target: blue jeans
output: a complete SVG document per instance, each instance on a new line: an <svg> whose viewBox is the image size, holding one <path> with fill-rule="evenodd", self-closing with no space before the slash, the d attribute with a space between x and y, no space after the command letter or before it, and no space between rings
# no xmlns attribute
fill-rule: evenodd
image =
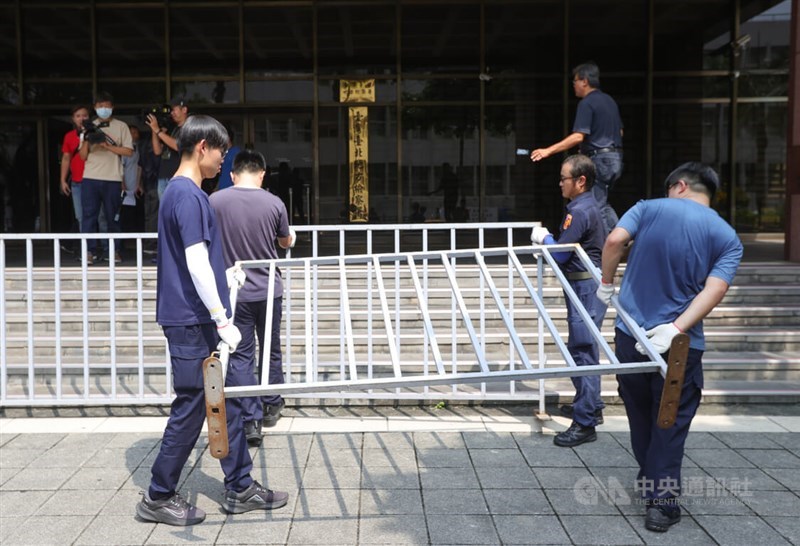
<svg viewBox="0 0 800 546"><path fill-rule="evenodd" d="M203 382L203 361L216 349L219 339L215 324L180 326L164 326L163 330L168 342L171 360L174 390L176 397L171 406L169 418L164 432L160 449L152 467L152 477L149 489L150 499L162 499L171 497L176 491L181 472L191 453L203 428L206 417L205 394ZM253 483L251 475L252 463L245 437L241 416L242 410L241 398L225 398L229 447L229 455L219 461L225 476L224 482L226 490L243 491ZM227 374L226 385L232 386L231 373Z"/></svg>
<svg viewBox="0 0 800 546"><path fill-rule="evenodd" d="M615 227L619 219L616 213L608 202L608 195L613 185L621 176L623 168L622 154L618 152L605 152L593 156L592 159L596 169L596 175L595 182L592 188L592 192L597 202L608 233Z"/></svg>
<svg viewBox="0 0 800 546"><path fill-rule="evenodd" d="M119 221L114 219L118 212L121 205L121 182L84 178L81 183L81 197L83 217L81 224L81 233L98 233L100 228L98 218L102 209L105 216L109 233L120 233ZM97 246L97 240L90 238L87 242L87 249L94 254Z"/></svg>
<svg viewBox="0 0 800 546"><path fill-rule="evenodd" d="M576 307L569 298L566 298L567 318L569 335L567 347L577 366L587 366L599 364L599 348ZM600 394L601 381L599 374L580 377L573 377L572 382L577 392L573 400L573 420L584 427L592 427L597 425L595 411L604 407ZM569 281L578 298L589 314L597 328L601 327L606 311L606 306L596 297L597 283L592 279Z"/></svg>
<svg viewBox="0 0 800 546"><path fill-rule="evenodd" d="M81 227L83 219L82 215L81 188L81 183L79 182L77 183L73 181L70 184L74 214L74 216L78 223L79 228L79 232L82 232Z"/></svg>
<svg viewBox="0 0 800 546"><path fill-rule="evenodd" d="M167 177L168 178L159 178L157 185L157 192L159 201L161 200L164 193L171 178Z"/></svg>
<svg viewBox="0 0 800 546"><path fill-rule="evenodd" d="M241 377L242 385L254 385L261 384L267 300L252 302L237 302L234 323L242 335L242 339L234 353L230 355L228 374L234 373L237 377ZM271 328L271 342L268 378L270 385L284 383L280 332L282 317L282 296L273 299L273 312ZM277 405L283 400L279 395L269 395L261 398L260 403L258 397L243 398L243 421L259 421L264 417L262 404ZM259 352L257 365L255 361L256 336L258 340Z"/></svg>
<svg viewBox="0 0 800 546"><path fill-rule="evenodd" d="M702 351L690 347L675 425L666 430L656 425L664 382L664 378L658 373L621 374L617 376L620 395L624 403L629 422L632 451L639 465L638 479L643 498L648 506L655 500L672 511L680 511L676 498L680 495L681 469L685 443L691 423L700 403L702 384ZM643 362L651 359L636 351L634 338L617 329L615 339L615 352L620 362Z"/></svg>

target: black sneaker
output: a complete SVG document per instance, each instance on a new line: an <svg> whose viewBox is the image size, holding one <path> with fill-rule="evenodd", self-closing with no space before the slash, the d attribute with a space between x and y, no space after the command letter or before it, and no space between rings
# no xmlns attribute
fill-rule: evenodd
<svg viewBox="0 0 800 546"><path fill-rule="evenodd" d="M244 423L244 431L248 445L251 447L260 447L262 444L262 423L259 421L249 421Z"/></svg>
<svg viewBox="0 0 800 546"><path fill-rule="evenodd" d="M574 421L567 430L557 434L554 438L554 444L563 447L574 447L584 443L596 441L597 437L595 430L595 427L584 427Z"/></svg>
<svg viewBox="0 0 800 546"><path fill-rule="evenodd" d="M267 489L255 480L247 489L241 492L227 491L225 501L224 509L229 513L238 514L258 509L265 510L277 509L286 505L288 500L288 493L279 491L274 491Z"/></svg>
<svg viewBox="0 0 800 546"><path fill-rule="evenodd" d="M651 506L647 509L645 525L646 529L656 532L664 532L668 531L669 527L679 522L681 517L680 511L675 511L671 514L664 510L658 506Z"/></svg>
<svg viewBox="0 0 800 546"><path fill-rule="evenodd" d="M559 407L559 414L564 417L572 419L574 414L574 409L572 405L563 405ZM595 412L596 424L600 425L604 423L603 413L602 409L596 409Z"/></svg>
<svg viewBox="0 0 800 546"><path fill-rule="evenodd" d="M167 499L157 500L150 499L148 493L144 491L142 500L136 505L136 512L139 517L147 521L162 523L175 526L186 526L200 523L206 518L206 513L201 509L191 504L187 501L178 493Z"/></svg>
<svg viewBox="0 0 800 546"><path fill-rule="evenodd" d="M281 412L285 406L285 402L282 398L279 403L274 405L266 404L264 406L263 412L264 416L263 421L264 426L268 427L274 427L280 418L282 417Z"/></svg>

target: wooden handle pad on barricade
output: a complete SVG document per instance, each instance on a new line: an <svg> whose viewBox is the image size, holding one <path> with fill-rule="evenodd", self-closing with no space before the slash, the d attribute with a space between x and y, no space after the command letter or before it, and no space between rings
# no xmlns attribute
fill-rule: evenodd
<svg viewBox="0 0 800 546"><path fill-rule="evenodd" d="M688 334L682 333L675 336L672 341L667 360L667 370L664 382L657 421L659 428L666 429L672 427L676 420L683 385L690 340Z"/></svg>
<svg viewBox="0 0 800 546"><path fill-rule="evenodd" d="M208 431L209 447L212 457L223 460L228 454L229 448L224 390L223 364L214 352L210 357L206 358L203 363L203 372Z"/></svg>

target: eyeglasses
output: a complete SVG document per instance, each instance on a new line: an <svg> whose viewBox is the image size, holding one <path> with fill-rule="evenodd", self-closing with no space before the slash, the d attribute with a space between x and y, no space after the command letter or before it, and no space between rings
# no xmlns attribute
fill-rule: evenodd
<svg viewBox="0 0 800 546"><path fill-rule="evenodd" d="M577 177L560 177L559 180L561 182L563 182L567 180L573 180Z"/></svg>
<svg viewBox="0 0 800 546"><path fill-rule="evenodd" d="M221 148L220 150L221 154L221 158L224 160L229 150L228 148Z"/></svg>

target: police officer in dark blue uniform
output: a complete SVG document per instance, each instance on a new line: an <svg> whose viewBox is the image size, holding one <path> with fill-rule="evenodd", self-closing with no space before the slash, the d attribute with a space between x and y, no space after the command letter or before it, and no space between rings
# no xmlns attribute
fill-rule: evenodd
<svg viewBox="0 0 800 546"><path fill-rule="evenodd" d="M591 159L586 156L578 154L569 157L561 164L560 185L563 197L569 200L557 242L545 227L534 228L531 237L533 244L579 243L595 266L599 267L605 238L605 228L598 205L591 192L595 178L595 167ZM576 390L572 408L573 422L567 430L556 435L554 442L557 446L571 447L596 440L595 426L602 423L602 402L600 398L600 377L596 375L571 378ZM606 306L594 296L598 285L574 252L562 252L554 255L572 288L599 330L606 312ZM567 346L577 366L597 365L599 361L599 349L576 307L565 293L569 336Z"/></svg>

